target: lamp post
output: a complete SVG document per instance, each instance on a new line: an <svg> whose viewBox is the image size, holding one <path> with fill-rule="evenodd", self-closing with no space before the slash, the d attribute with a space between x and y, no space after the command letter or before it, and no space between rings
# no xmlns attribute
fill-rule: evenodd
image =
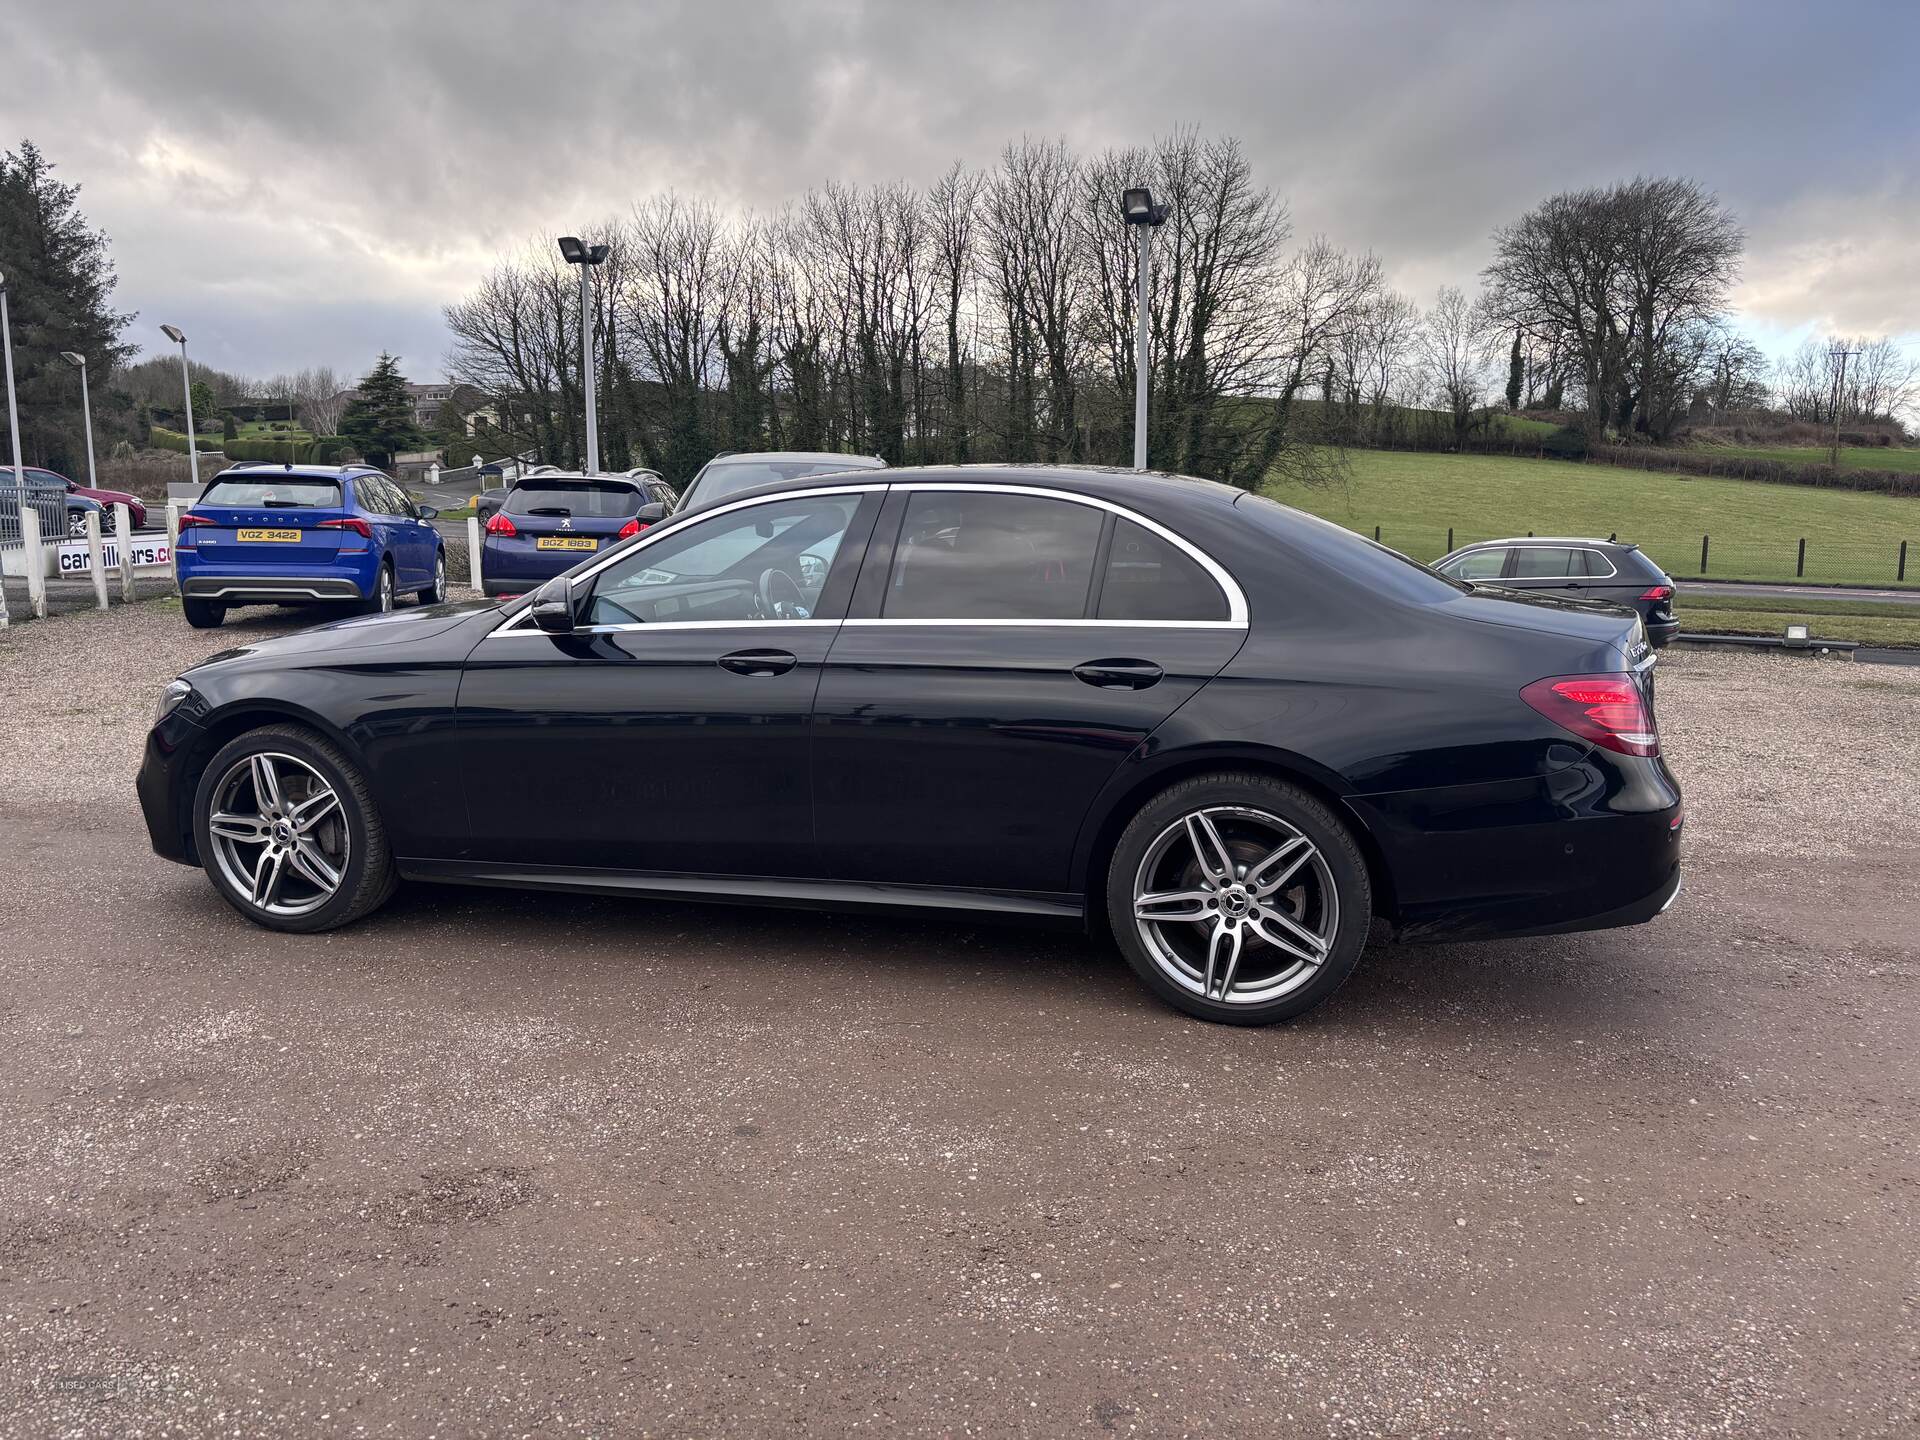
<svg viewBox="0 0 1920 1440"><path fill-rule="evenodd" d="M0 348L4 348L4 367L14 484L24 488L21 433L18 416L16 390L11 342L7 284L4 274L0 272Z"/></svg>
<svg viewBox="0 0 1920 1440"><path fill-rule="evenodd" d="M197 442L194 417L192 409L190 372L186 354L186 336L176 327L164 324L160 327L167 338L179 346L183 378L183 390L186 406L186 427L189 446L190 472L193 485L198 490L199 476L197 461Z"/></svg>
<svg viewBox="0 0 1920 1440"><path fill-rule="evenodd" d="M580 266L579 278L582 340L582 384L585 397L586 473L596 474L600 468L593 353L593 313L589 291L589 270L603 263L611 252L607 244L586 245L576 237L566 236L558 239L560 250L567 263Z"/></svg>
<svg viewBox="0 0 1920 1440"><path fill-rule="evenodd" d="M1136 373L1134 469L1144 471L1147 467L1147 420L1150 370L1149 351L1150 323L1151 232L1164 223L1168 215L1168 205L1155 203L1148 188L1138 187L1124 190L1121 202L1122 217L1127 224L1137 228L1138 270L1137 317L1135 348Z"/></svg>
<svg viewBox="0 0 1920 1440"><path fill-rule="evenodd" d="M64 359L80 371L83 401L83 423L85 432L88 467L88 487L97 490L93 431L91 427L89 386L86 356L77 352L61 352Z"/></svg>

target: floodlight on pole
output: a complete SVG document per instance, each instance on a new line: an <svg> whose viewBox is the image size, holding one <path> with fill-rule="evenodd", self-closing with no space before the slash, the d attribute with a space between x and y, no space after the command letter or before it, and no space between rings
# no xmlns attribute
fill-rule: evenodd
<svg viewBox="0 0 1920 1440"><path fill-rule="evenodd" d="M1135 357L1136 365L1136 391L1134 453L1134 469L1147 469L1147 426L1150 362L1151 233L1168 219L1168 206L1154 201L1149 189L1143 186L1126 188L1121 198L1121 215L1126 224L1138 228L1138 281Z"/></svg>
<svg viewBox="0 0 1920 1440"><path fill-rule="evenodd" d="M83 402L83 421L86 443L89 488L97 489L94 443L90 412L89 380L86 357L79 352L63 351L62 358L80 371Z"/></svg>
<svg viewBox="0 0 1920 1440"><path fill-rule="evenodd" d="M186 337L181 330L169 324L159 326L168 339L179 346L186 408L186 437L188 441L191 479L197 491L199 484L196 430L192 407L191 380L186 351Z"/></svg>
<svg viewBox="0 0 1920 1440"><path fill-rule="evenodd" d="M597 405L593 358L594 340L593 309L590 297L589 270L603 263L611 252L607 244L585 245L578 237L564 236L558 239L559 250L568 264L581 266L579 282L582 341L582 385L585 397L586 473L599 473L600 461L597 428Z"/></svg>

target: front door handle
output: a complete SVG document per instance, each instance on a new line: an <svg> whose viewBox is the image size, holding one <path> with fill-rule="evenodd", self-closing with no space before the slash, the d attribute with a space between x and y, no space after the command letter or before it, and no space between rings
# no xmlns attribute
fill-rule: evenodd
<svg viewBox="0 0 1920 1440"><path fill-rule="evenodd" d="M789 672L797 663L797 657L789 652L772 649L758 649L733 652L718 658L720 668L748 677L773 676Z"/></svg>
<svg viewBox="0 0 1920 1440"><path fill-rule="evenodd" d="M1083 682L1101 688L1138 690L1147 688L1157 683L1164 675L1162 668L1152 662L1135 659L1104 659L1084 663L1074 668L1073 674Z"/></svg>

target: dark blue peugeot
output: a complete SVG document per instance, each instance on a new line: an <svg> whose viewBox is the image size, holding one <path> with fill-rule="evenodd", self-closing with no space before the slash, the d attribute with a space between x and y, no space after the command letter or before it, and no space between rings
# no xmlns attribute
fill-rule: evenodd
<svg viewBox="0 0 1920 1440"><path fill-rule="evenodd" d="M665 505L655 502L641 475L581 474L543 470L520 478L485 524L481 548L481 581L485 595L512 596L525 593L621 539L635 535L666 516Z"/></svg>

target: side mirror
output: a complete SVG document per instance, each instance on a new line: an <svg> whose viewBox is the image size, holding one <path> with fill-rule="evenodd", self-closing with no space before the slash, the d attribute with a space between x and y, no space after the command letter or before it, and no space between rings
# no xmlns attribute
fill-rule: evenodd
<svg viewBox="0 0 1920 1440"><path fill-rule="evenodd" d="M416 509L419 518L426 521L431 521L437 518L439 514L439 508L431 505L417 505Z"/></svg>
<svg viewBox="0 0 1920 1440"><path fill-rule="evenodd" d="M545 582L535 591L530 608L532 621L536 628L545 633L557 635L572 634L575 628L575 618L571 586L562 575Z"/></svg>
<svg viewBox="0 0 1920 1440"><path fill-rule="evenodd" d="M662 522L668 517L668 510L664 504L653 502L641 506L635 516L643 528Z"/></svg>

